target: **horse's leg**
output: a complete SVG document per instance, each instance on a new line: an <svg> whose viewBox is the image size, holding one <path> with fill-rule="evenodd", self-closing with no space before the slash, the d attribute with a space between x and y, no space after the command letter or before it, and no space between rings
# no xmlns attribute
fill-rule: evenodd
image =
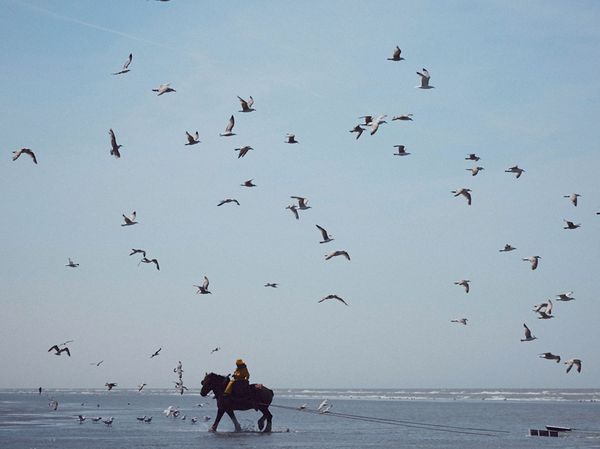
<svg viewBox="0 0 600 449"><path fill-rule="evenodd" d="M217 415L213 424L209 430L211 432L216 432L217 430L218 425L225 411L224 409L219 408L217 414Z"/></svg>
<svg viewBox="0 0 600 449"><path fill-rule="evenodd" d="M242 429L241 426L237 420L233 410L231 409L232 410L227 410L227 413L233 422L235 427L235 431L237 432L241 432Z"/></svg>
<svg viewBox="0 0 600 449"><path fill-rule="evenodd" d="M267 406L260 406L259 409L263 414L263 415L258 421L258 426L260 430L263 430L263 427L265 423L265 419L267 424L264 430L265 433L270 433L272 430L272 415L269 410Z"/></svg>

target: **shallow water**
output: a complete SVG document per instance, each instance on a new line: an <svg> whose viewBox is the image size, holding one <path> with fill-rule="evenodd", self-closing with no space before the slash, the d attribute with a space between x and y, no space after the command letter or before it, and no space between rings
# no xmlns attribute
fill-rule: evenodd
<svg viewBox="0 0 600 449"><path fill-rule="evenodd" d="M254 411L238 412L237 416L246 432L234 433L231 421L226 415L221 422L218 433L209 433L208 429L216 413L214 400L192 393L181 396L165 390L131 391L124 390L104 391L59 390L45 392L41 395L31 391L0 390L0 448L26 448L97 449L114 448L229 448L233 445L248 448L387 448L409 447L430 448L600 448L600 392L595 390L283 390L275 391L274 405L295 408L307 403L309 412L272 406L274 434L266 435L256 432L256 422L260 414ZM584 429L590 432L576 431L562 438L526 437L529 428L541 428L547 424ZM334 414L347 414L398 420L403 422L386 423L344 418ZM315 408L326 397L333 406L331 414L316 414ZM161 412L170 406L175 406L182 412L178 419L168 418ZM114 417L112 426L91 422L91 416ZM134 418L145 415L154 417L150 424L139 422ZM48 402L54 398L60 403L56 411L49 409ZM82 425L77 421L78 414L88 417ZM193 416L200 418L196 424L190 423ZM470 430L464 428L490 429L490 431ZM203 416L210 416L210 422L202 421Z"/></svg>

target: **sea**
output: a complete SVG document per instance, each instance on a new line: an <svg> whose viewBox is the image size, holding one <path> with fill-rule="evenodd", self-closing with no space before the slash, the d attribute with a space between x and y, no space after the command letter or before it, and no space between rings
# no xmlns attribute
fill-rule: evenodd
<svg viewBox="0 0 600 449"><path fill-rule="evenodd" d="M201 397L198 392L189 391L182 395L170 390L152 389L138 391L117 388L113 390L44 390L40 395L36 389L0 389L0 449L39 449L43 448L74 449L230 448L235 447L253 449L278 448L351 448L359 449L424 448L496 449L519 448L600 448L600 390L472 389L276 389L271 410L274 416L272 434L259 433L256 423L261 414L255 410L235 412L244 431L236 433L228 415L223 416L217 432L208 432L216 413L216 402L210 397ZM542 429L547 425L572 428L557 438L529 436L529 429ZM330 409L321 414L317 409L325 399ZM178 411L177 416L166 416L169 409ZM135 418L153 417L149 424ZM77 415L86 417L82 423ZM105 423L111 416L112 425ZM93 417L103 417L94 423Z"/></svg>

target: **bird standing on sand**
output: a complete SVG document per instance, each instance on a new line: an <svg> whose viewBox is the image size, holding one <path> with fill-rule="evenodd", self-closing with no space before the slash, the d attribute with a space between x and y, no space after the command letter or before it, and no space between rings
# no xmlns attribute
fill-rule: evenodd
<svg viewBox="0 0 600 449"><path fill-rule="evenodd" d="M531 341L537 338L538 337L533 336L530 330L526 324L524 322L523 327L524 325L524 330L525 338L520 340L522 342Z"/></svg>
<svg viewBox="0 0 600 449"><path fill-rule="evenodd" d="M342 303L347 306L349 305L342 299L342 298L335 294L330 294L324 297L320 300L317 302L321 303L325 301L330 299L334 299Z"/></svg>
<svg viewBox="0 0 600 449"><path fill-rule="evenodd" d="M123 65L121 70L111 74L114 75L118 75L126 73L130 71L129 66L131 64L132 60L132 53L130 53L127 59Z"/></svg>
<svg viewBox="0 0 600 449"><path fill-rule="evenodd" d="M27 148L21 148L21 149L13 151L12 161L16 161L22 154L26 154L31 157L32 161L33 160L34 164L37 164L37 159L34 153L31 149Z"/></svg>
<svg viewBox="0 0 600 449"><path fill-rule="evenodd" d="M165 83L167 84L162 84L157 88L152 89L153 92L157 92L157 96L160 96L166 93L172 92L176 92L176 90L170 87L170 83Z"/></svg>

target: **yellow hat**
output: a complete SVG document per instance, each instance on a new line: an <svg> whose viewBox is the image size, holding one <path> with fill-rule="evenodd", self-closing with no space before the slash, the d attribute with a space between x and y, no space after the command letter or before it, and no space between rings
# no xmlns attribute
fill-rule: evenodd
<svg viewBox="0 0 600 449"><path fill-rule="evenodd" d="M245 365L245 362L241 359L237 359L236 361L236 365L238 366Z"/></svg>

